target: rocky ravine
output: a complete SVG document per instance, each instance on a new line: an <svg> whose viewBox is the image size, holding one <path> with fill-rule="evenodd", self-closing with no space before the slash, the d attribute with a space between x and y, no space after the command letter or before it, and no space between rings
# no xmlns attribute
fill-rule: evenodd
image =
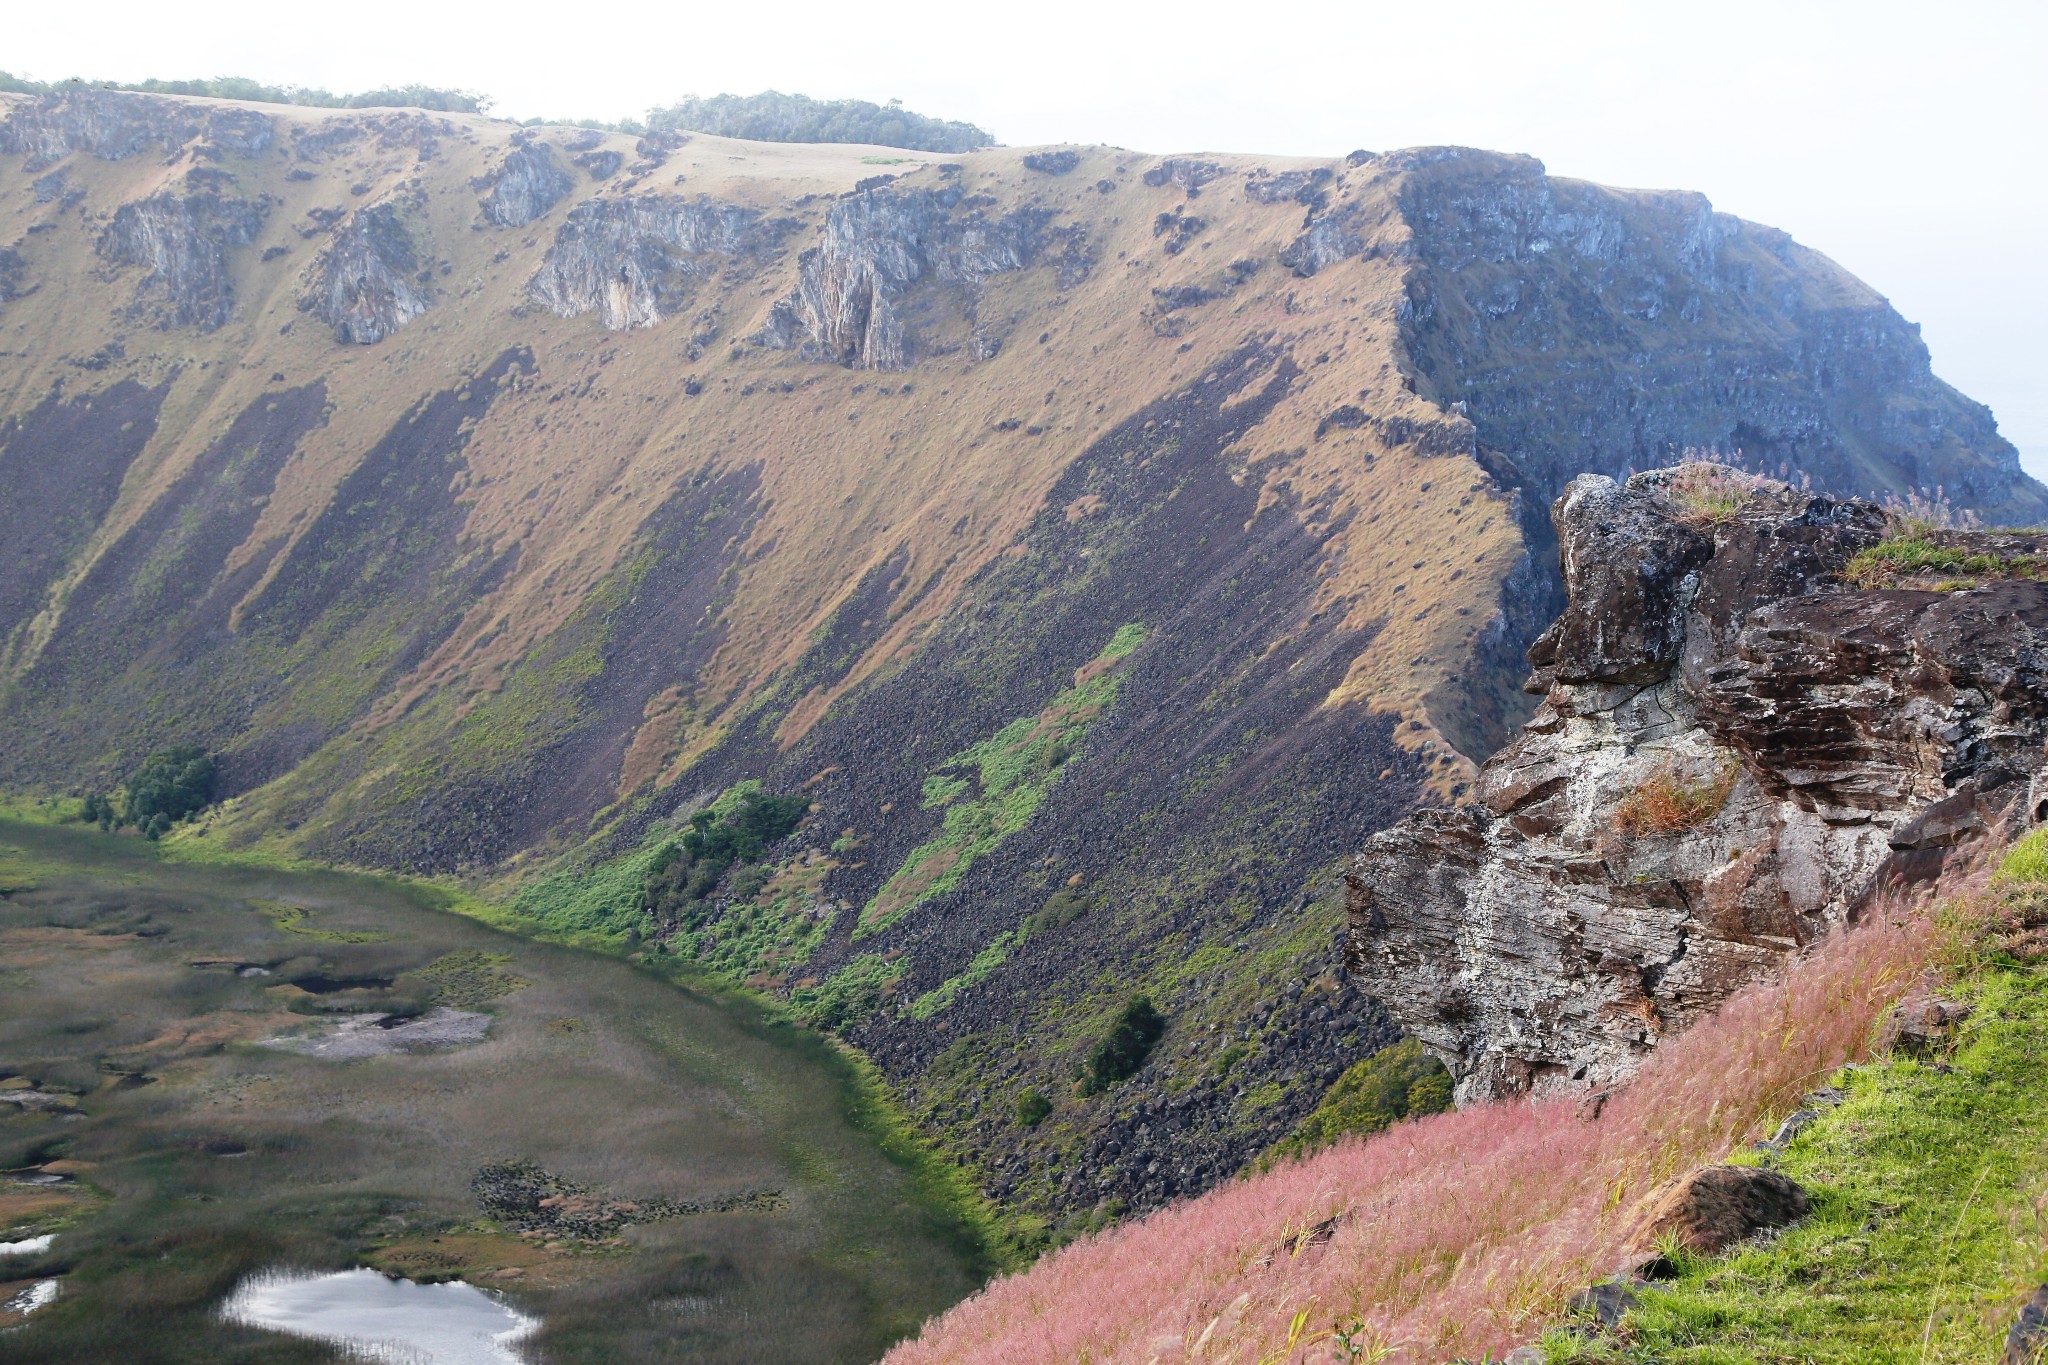
<svg viewBox="0 0 2048 1365"><path fill-rule="evenodd" d="M1721 525L1689 518L1680 474L1662 469L1618 483L1599 475L1576 478L1553 509L1569 606L1529 652L1542 705L1521 735L1482 767L1472 808L1422 811L1371 839L1348 876L1352 977L1453 1069L1461 1102L1558 1087L1598 1088L1625 1078L1658 1042L1895 886L1930 882L1953 852L1998 823L2039 819L2048 709L2048 583L2002 576L1863 591L1842 581L1844 566L1887 536L1888 515L1876 505L1765 485ZM2048 552L2048 536L1945 533L1986 555L2020 561Z"/></svg>

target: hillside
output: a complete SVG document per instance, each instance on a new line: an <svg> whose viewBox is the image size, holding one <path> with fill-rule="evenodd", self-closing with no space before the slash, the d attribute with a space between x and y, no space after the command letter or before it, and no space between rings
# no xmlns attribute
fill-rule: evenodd
<svg viewBox="0 0 2048 1365"><path fill-rule="evenodd" d="M1339 978L1341 860L1419 803L1455 798L1522 714L1520 652L1559 604L1546 507L1574 474L1660 465L1671 448L1739 449L1846 493L1937 485L1997 521L2038 521L2048 506L1982 408L1935 380L1913 327L1823 256L1684 193L1617 191L1548 176L1533 159L1453 148L1354 154L1336 163L1077 148L936 153L512 126L475 115L284 108L85 89L0 98L0 784L39 791L96 791L171 743L214 749L231 799L197 837L245 849L478 880L548 928L696 958L850 1037L999 1199L1052 1219L1149 1206L1213 1183L1293 1129L1339 1073L1397 1036L1390 1017ZM683 816L741 810L751 783L813 803L797 833L646 910ZM1151 1063L1103 1095L1076 1094L1074 1070L1139 990L1167 1019Z"/></svg>
<svg viewBox="0 0 2048 1365"><path fill-rule="evenodd" d="M1229 1184L1061 1250L952 1309L887 1358L896 1365L1259 1360L1274 1365L1392 1362L2037 1362L2048 1345L2047 1099L2038 1083L2047 1036L2048 586L2042 536L1958 530L1696 463L1615 480L1580 475L1553 509L1569 586L1566 609L1532 651L1544 702L1519 735L1482 766L1471 806L1420 811L1370 839L1350 873L1351 978L1447 1067L1460 1107L1414 1117L1382 1106L1371 1123L1273 1159Z"/></svg>

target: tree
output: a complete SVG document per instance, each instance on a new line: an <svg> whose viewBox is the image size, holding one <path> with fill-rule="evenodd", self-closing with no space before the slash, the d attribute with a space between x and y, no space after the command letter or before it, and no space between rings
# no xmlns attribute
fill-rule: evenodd
<svg viewBox="0 0 2048 1365"><path fill-rule="evenodd" d="M1136 997L1120 1012L1107 1035L1095 1045L1084 1064L1080 1087L1083 1094L1095 1094L1133 1075L1141 1068L1166 1027L1166 1021L1146 995Z"/></svg>
<svg viewBox="0 0 2048 1365"><path fill-rule="evenodd" d="M758 141L862 143L953 154L996 144L993 136L971 124L928 117L903 108L898 100L885 106L854 99L824 100L769 90L750 96L722 94L708 98L688 96L675 105L651 110L646 121L652 129L676 129Z"/></svg>
<svg viewBox="0 0 2048 1365"><path fill-rule="evenodd" d="M205 807L211 800L216 767L210 755L197 746L184 745L156 753L147 758L126 783L120 819L142 829L147 837L160 837L171 825Z"/></svg>

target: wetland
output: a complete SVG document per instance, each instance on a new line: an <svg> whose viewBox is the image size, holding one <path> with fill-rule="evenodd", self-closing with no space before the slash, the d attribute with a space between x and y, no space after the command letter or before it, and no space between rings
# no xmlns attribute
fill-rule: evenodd
<svg viewBox="0 0 2048 1365"><path fill-rule="evenodd" d="M673 981L614 958L511 936L445 908L435 888L348 874L175 862L139 839L0 819L0 1244L0 1361L305 1362L363 1359L362 1337L333 1324L388 1318L391 1359L468 1359L433 1335L487 1342L498 1358L541 1362L861 1362L971 1290L986 1271L976 1238L930 1168L906 1150L854 1068L827 1043L743 998Z"/></svg>

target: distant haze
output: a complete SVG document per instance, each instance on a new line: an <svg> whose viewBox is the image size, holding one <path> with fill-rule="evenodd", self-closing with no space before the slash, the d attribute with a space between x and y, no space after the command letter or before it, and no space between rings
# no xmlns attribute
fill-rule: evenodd
<svg viewBox="0 0 2048 1365"><path fill-rule="evenodd" d="M1711 7L1355 0L1235 9L1053 1L1021 9L916 0L875 7L791 0L770 7L616 3L598 8L504 2L485 8L442 0L357 0L343 11L248 0L107 0L86 24L62 5L12 5L0 68L41 78L145 79L231 74L346 91L415 81L488 92L503 116L619 119L688 93L784 91L902 101L922 113L977 122L1006 143L1107 142L1147 151L1216 150L1327 157L1353 150L1451 142L1536 154L1555 172L1618 185L1697 188L1723 210L1784 228L1869 281L1923 328L1939 374L1992 408L2036 475L2048 475L2048 346L2047 181L2037 172L2048 94L2038 63L2048 44L2048 7L2027 3L1725 3Z"/></svg>

